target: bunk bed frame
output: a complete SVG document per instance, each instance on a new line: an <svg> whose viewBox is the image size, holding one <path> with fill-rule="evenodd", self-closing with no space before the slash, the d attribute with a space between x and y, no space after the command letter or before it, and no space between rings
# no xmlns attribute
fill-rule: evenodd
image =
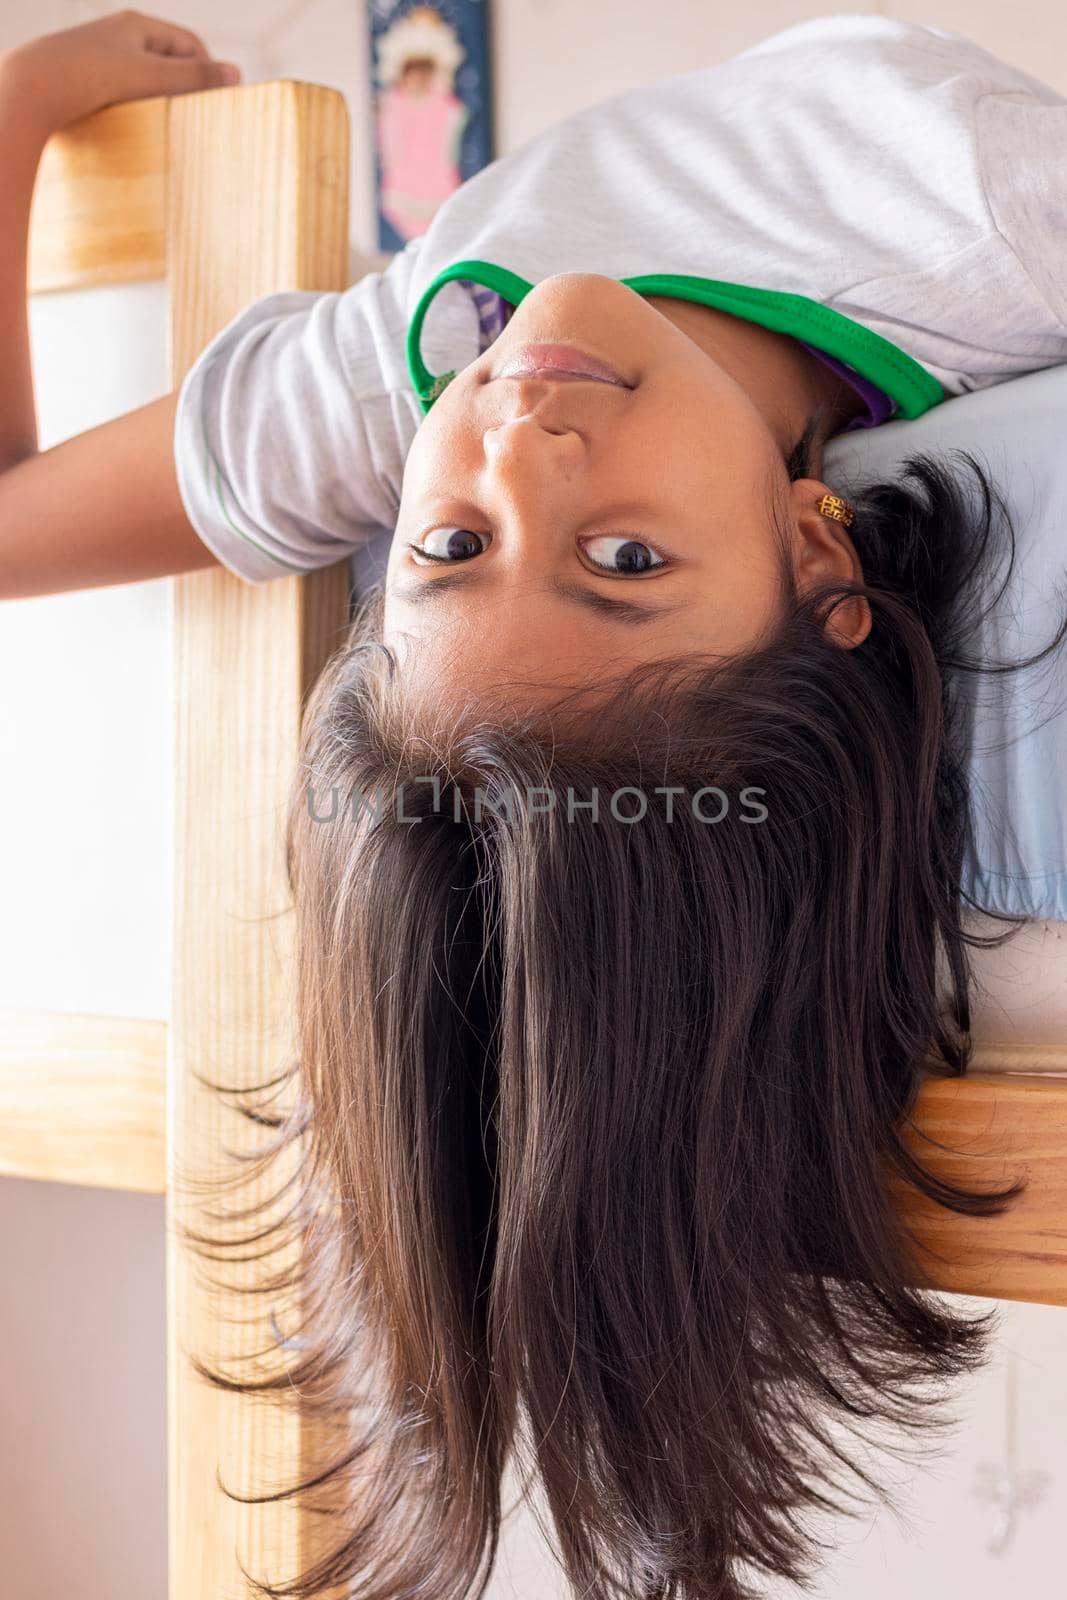
<svg viewBox="0 0 1067 1600"><path fill-rule="evenodd" d="M224 1154L255 1136L205 1078L242 1088L281 1072L291 1057L292 932L281 829L306 694L349 623L349 573L345 562L321 571L252 588L218 566L173 579L175 725L173 988L169 1021L8 1011L0 1013L0 1173L166 1195L169 1476L169 1600L241 1593L240 1570L290 1576L315 1554L308 1515L284 1500L265 1507L235 1503L218 1487L283 1483L312 1458L306 1417L208 1386L192 1369L188 1354L262 1347L262 1329L236 1318L177 1235L191 1180L225 1168ZM246 303L275 289L339 289L347 284L348 121L342 97L332 91L296 82L275 82L111 108L56 136L47 150L35 196L31 258L32 292L164 278L168 291L171 381L177 383L205 342ZM969 1078L925 1083L910 1140L924 1161L944 1176L982 1188L1025 1173L1029 1188L1002 1217L975 1220L948 1213L896 1184L896 1202L919 1241L939 1259L939 1288L968 1294L1067 1305L1067 1036L1063 1048L980 1050Z"/></svg>

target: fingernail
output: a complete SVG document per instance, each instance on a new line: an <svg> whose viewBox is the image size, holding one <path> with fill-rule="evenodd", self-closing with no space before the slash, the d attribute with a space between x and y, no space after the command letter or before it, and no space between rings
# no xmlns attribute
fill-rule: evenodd
<svg viewBox="0 0 1067 1600"><path fill-rule="evenodd" d="M220 63L223 80L226 85L233 85L241 82L241 71L240 67L232 63Z"/></svg>

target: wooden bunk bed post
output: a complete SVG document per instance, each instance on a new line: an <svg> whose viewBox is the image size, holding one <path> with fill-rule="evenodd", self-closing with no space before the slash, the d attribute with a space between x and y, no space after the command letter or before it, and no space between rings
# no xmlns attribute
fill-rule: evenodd
<svg viewBox="0 0 1067 1600"><path fill-rule="evenodd" d="M170 1600L196 1600L242 1592L234 1552L255 1576L290 1578L308 1558L308 1521L287 1500L264 1507L238 1505L220 1493L214 1475L243 1495L290 1484L307 1456L298 1415L211 1388L192 1371L186 1353L226 1360L270 1347L270 1330L263 1315L236 1324L232 1305L215 1295L174 1228L179 1218L201 1225L187 1207L182 1180L217 1170L222 1149L262 1144L264 1136L198 1080L203 1077L246 1089L277 1076L291 1061L291 932L283 844L284 815L305 696L348 621L348 569L344 564L252 588L219 567L184 575L174 582L175 761L173 990L168 1060L168 1382L170 1493ZM178 98L169 103L167 236L172 380L177 383L207 341L249 301L278 289L343 289L347 278L348 121L341 95L304 84L281 82ZM242 1207L258 1196L247 1184L237 1194Z"/></svg>

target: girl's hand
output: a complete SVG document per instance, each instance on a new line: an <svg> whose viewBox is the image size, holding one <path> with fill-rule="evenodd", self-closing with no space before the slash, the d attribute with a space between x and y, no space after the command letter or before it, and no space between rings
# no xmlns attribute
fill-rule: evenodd
<svg viewBox="0 0 1067 1600"><path fill-rule="evenodd" d="M81 25L37 38L0 56L0 97L24 124L33 125L43 140L65 125L113 103L149 97L173 95L238 83L241 75L237 66L212 60L206 46L194 32L130 9Z"/></svg>

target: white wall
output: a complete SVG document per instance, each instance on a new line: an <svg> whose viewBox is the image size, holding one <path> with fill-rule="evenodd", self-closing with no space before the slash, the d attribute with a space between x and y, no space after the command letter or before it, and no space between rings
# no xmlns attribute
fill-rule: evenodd
<svg viewBox="0 0 1067 1600"><path fill-rule="evenodd" d="M3 1178L0 1187L0 1589L6 1600L166 1600L165 1292L162 1198Z"/></svg>
<svg viewBox="0 0 1067 1600"><path fill-rule="evenodd" d="M164 1600L163 1275L162 1203L156 1199L0 1180L0 1589L7 1600L50 1600L69 1593L85 1600ZM41 883L49 842L29 851L23 824L6 832L6 867L22 873L19 917L7 898L8 966L0 964L0 1002L166 1015L167 904L160 866L165 848L166 739L150 708L164 693L163 584L29 602L0 612L0 662L15 640L52 664L53 762L78 758L101 814L115 800L108 783L138 783L139 846L131 853L82 862L82 908L49 925ZM840 1546L817 1590L819 1600L998 1599L1005 1588L1036 1596L1054 1593L1062 1564L1057 1508L1067 1470L1061 1419L1067 1411L1067 1310L1005 1304L998 1360L964 1391L961 1429L938 1469L915 1480L903 1528L886 1516L838 1530ZM884 7L767 0L743 8L694 0L499 0L494 6L496 148L505 154L555 118L632 84L716 60L806 16ZM375 255L364 0L172 0L159 9L203 33L218 54L240 61L248 80L285 75L336 86L347 95L353 124L352 240L357 255ZM954 0L924 7L903 2L889 12L954 28L1067 91L1067 13L1052 0L1006 6L999 0ZM149 397L160 376L152 355L121 394L70 377L57 354L43 398L53 436ZM563 1591L526 1512L510 1520L492 1599L548 1600ZM106 9L74 0L0 0L0 46ZM982 1492L987 1484L1002 1501L1049 1475L1036 1504L1019 1509L1012 1537L1001 1554L989 1547L1002 1513ZM49 930L49 958L34 960L10 929ZM117 714L91 737L89 685ZM61 805L48 814L50 844L73 848ZM85 408L80 415L59 415L64 382ZM105 738L113 739L111 762L98 758ZM66 697L56 673L70 674Z"/></svg>
<svg viewBox="0 0 1067 1600"><path fill-rule="evenodd" d="M0 1007L166 1018L169 1012L171 727L170 582L161 580L5 603L0 613L0 744L5 782L0 785L0 864L5 914L0 920ZM164 1208L162 1198L0 1178L0 1593L8 1600L45 1600L74 1592L88 1600L164 1600L166 1579L165 1320ZM42 447L166 392L164 285L143 284L38 298L30 308Z"/></svg>

